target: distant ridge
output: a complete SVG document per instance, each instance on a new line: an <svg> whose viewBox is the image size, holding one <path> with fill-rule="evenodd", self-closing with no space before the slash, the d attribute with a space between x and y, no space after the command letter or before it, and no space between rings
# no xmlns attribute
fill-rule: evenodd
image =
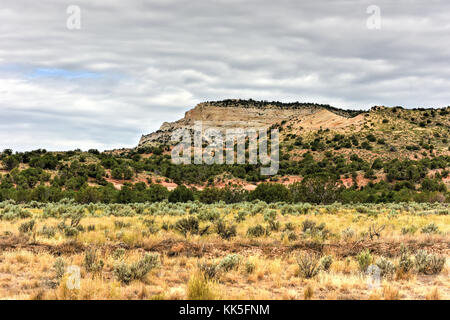
<svg viewBox="0 0 450 320"><path fill-rule="evenodd" d="M246 100L244 99L227 99L223 100L215 101L210 101L204 102L213 106L224 107L234 107L238 106L246 108L252 107L261 108L269 107L269 106L281 108L281 109L286 108L294 109L307 108L321 108L325 109L342 116L347 117L354 117L362 113L369 112L366 110L360 110L342 109L334 107L328 104L321 104L306 102L288 102L286 103L278 101L271 101L263 100L259 101L251 99Z"/></svg>

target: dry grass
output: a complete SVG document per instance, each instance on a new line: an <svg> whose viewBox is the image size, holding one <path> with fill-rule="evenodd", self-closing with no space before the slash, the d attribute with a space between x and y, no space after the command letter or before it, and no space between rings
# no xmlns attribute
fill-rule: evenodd
<svg viewBox="0 0 450 320"><path fill-rule="evenodd" d="M379 288L367 287L367 276L360 271L355 256L364 248L368 248L375 258L384 255L397 265L401 245L406 244L412 252L418 249L425 249L448 257L450 224L449 215L416 215L400 212L395 217L389 216L388 210L379 212L378 217L370 217L349 208L330 213L320 207L315 213L297 216L278 214L277 219L283 227L287 222L294 225L298 240L292 241L282 240L283 228L265 237L251 239L246 236L247 227L257 224L264 224L263 214L257 214L238 224L237 236L230 240L224 240L214 233L202 236L190 235L186 238L172 230L160 230L154 234L141 232L147 229L141 216L126 217L92 216L82 219L83 226L95 225L95 230L82 232L72 240L58 232L54 237L49 238L35 232L33 236L19 233L18 228L24 220L8 221L0 220L0 298L7 299L243 299L386 299L427 299L434 300L450 298L450 281L448 275L448 261L439 275L421 275L414 271L404 272L397 271L392 280L382 279ZM141 280L134 280L127 284L119 282L113 270L120 261L130 264L140 260L146 252L158 252L160 256L160 266L152 270ZM307 252L333 256L333 263L328 271L321 270L309 280L298 276L297 254ZM227 271L218 271L216 279L205 279L198 271L198 262L217 263L229 253L239 253L241 260L237 268ZM53 265L58 257L62 258L67 266L80 266L81 276L79 289L70 289L67 273L62 279L58 279ZM324 222L331 235L317 246L317 239L302 232L301 225L307 218L319 224ZM402 235L401 227L413 225L420 228L432 222L439 226L440 234L430 235L418 232L414 235ZM104 261L100 272L88 272L84 265L85 253L88 248L95 248L98 260ZM380 239L368 240L362 234L374 223L386 226ZM53 218L36 219L36 230L40 230L44 225L56 227L61 220ZM167 223L174 223L180 216L152 216L157 226ZM220 209L224 219L232 221L237 210ZM351 238L342 238L342 230L350 228L355 232ZM127 227L117 228L115 221L122 221ZM202 227L210 222L200 222ZM34 214L39 216L40 212L36 210Z"/></svg>

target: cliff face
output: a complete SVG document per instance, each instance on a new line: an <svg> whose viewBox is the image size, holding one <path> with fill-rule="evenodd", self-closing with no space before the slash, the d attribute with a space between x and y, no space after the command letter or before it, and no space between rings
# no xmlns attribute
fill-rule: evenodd
<svg viewBox="0 0 450 320"><path fill-rule="evenodd" d="M200 103L194 108L186 112L184 118L170 123L164 122L158 131L141 137L139 144L141 146L157 143L167 143L170 139L172 132L179 128L190 127L194 125L195 121L202 121L203 128L216 127L224 130L230 128L243 127L268 128L276 124L293 120L314 118L314 114L326 113L336 120L343 122L343 123L363 112L361 111L349 111L337 109L327 105L312 104L290 103L270 102L247 100L223 100L225 101L209 102Z"/></svg>

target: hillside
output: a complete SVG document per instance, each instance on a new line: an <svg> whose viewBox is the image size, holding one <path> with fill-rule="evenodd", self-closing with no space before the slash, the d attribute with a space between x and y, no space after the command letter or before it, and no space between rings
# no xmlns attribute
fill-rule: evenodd
<svg viewBox="0 0 450 320"><path fill-rule="evenodd" d="M270 127L281 122L304 117L308 117L322 111L326 110L340 118L346 119L351 118L363 113L363 111L342 110L326 105L307 103L292 103L266 102L250 100L226 100L201 103L191 110L187 111L184 118L172 123L165 122L158 131L147 135L143 135L139 142L139 146L143 146L156 143L166 143L170 140L170 136L173 131L179 128L193 126L195 121L202 121L205 128L212 127L216 127L226 129L240 127L244 128L253 127Z"/></svg>
<svg viewBox="0 0 450 320"><path fill-rule="evenodd" d="M170 190L183 185L210 193L210 186L232 192L226 195L219 192L207 196L226 201L239 201L256 197L259 185L268 182L294 188L296 183L318 174L328 175L334 181L331 185L338 184L348 189L333 199L343 202L450 201L448 189L450 185L450 107L442 109L411 109L378 106L366 111L341 110L330 106L307 103L260 102L251 100L226 100L215 102L205 102L186 112L185 117L173 123L164 123L158 131L143 136L136 148L100 152L96 150L60 152L49 152L43 150L15 153L11 150L6 150L0 154L0 201L10 199L18 201L56 201L64 197L73 198L81 202L97 201L122 203L163 200L167 198ZM193 125L196 120L202 120L204 128L215 126L220 128L251 127L278 128L280 133L280 165L277 175L269 177L260 175L260 165L241 164L187 165L176 165L172 163L170 153L172 146L169 142L171 134L175 129ZM309 201L304 195L294 201ZM199 190L195 195L195 199L201 199L202 195ZM292 189L289 197L294 197L296 191Z"/></svg>
<svg viewBox="0 0 450 320"><path fill-rule="evenodd" d="M430 154L434 156L449 155L450 121L450 107L443 109L406 109L399 107L392 108L380 106L374 107L367 111L342 110L326 105L298 103L261 102L250 100L226 100L224 101L200 103L194 108L186 112L185 117L175 122L169 123L165 122L158 131L142 136L138 144L138 148L163 144L169 144L171 134L175 129L193 126L195 121L202 121L204 129L211 127L216 127L224 129L240 127L245 128L252 127L279 128L283 142L282 146L294 155L299 151L309 150L316 153L332 150L342 154L354 152L366 159L372 159L375 155L386 159L403 158L420 159Z"/></svg>

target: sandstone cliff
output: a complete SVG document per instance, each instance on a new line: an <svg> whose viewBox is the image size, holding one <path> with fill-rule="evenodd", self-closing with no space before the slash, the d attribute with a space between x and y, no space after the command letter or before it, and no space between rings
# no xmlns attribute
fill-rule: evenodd
<svg viewBox="0 0 450 320"><path fill-rule="evenodd" d="M200 103L194 108L186 112L184 118L171 123L164 122L158 131L141 137L139 144L141 146L156 143L167 143L170 139L172 132L179 128L190 127L194 125L195 121L202 121L203 128L214 127L224 129L241 127L245 128L250 127L260 127L267 128L280 123L285 122L292 121L305 123L307 127L311 126L315 128L324 125L344 126L353 124L355 122L349 119L357 118L364 111L344 110L334 108L328 105L324 105L308 103L290 103L272 102L248 100L225 100L223 101L217 101Z"/></svg>

